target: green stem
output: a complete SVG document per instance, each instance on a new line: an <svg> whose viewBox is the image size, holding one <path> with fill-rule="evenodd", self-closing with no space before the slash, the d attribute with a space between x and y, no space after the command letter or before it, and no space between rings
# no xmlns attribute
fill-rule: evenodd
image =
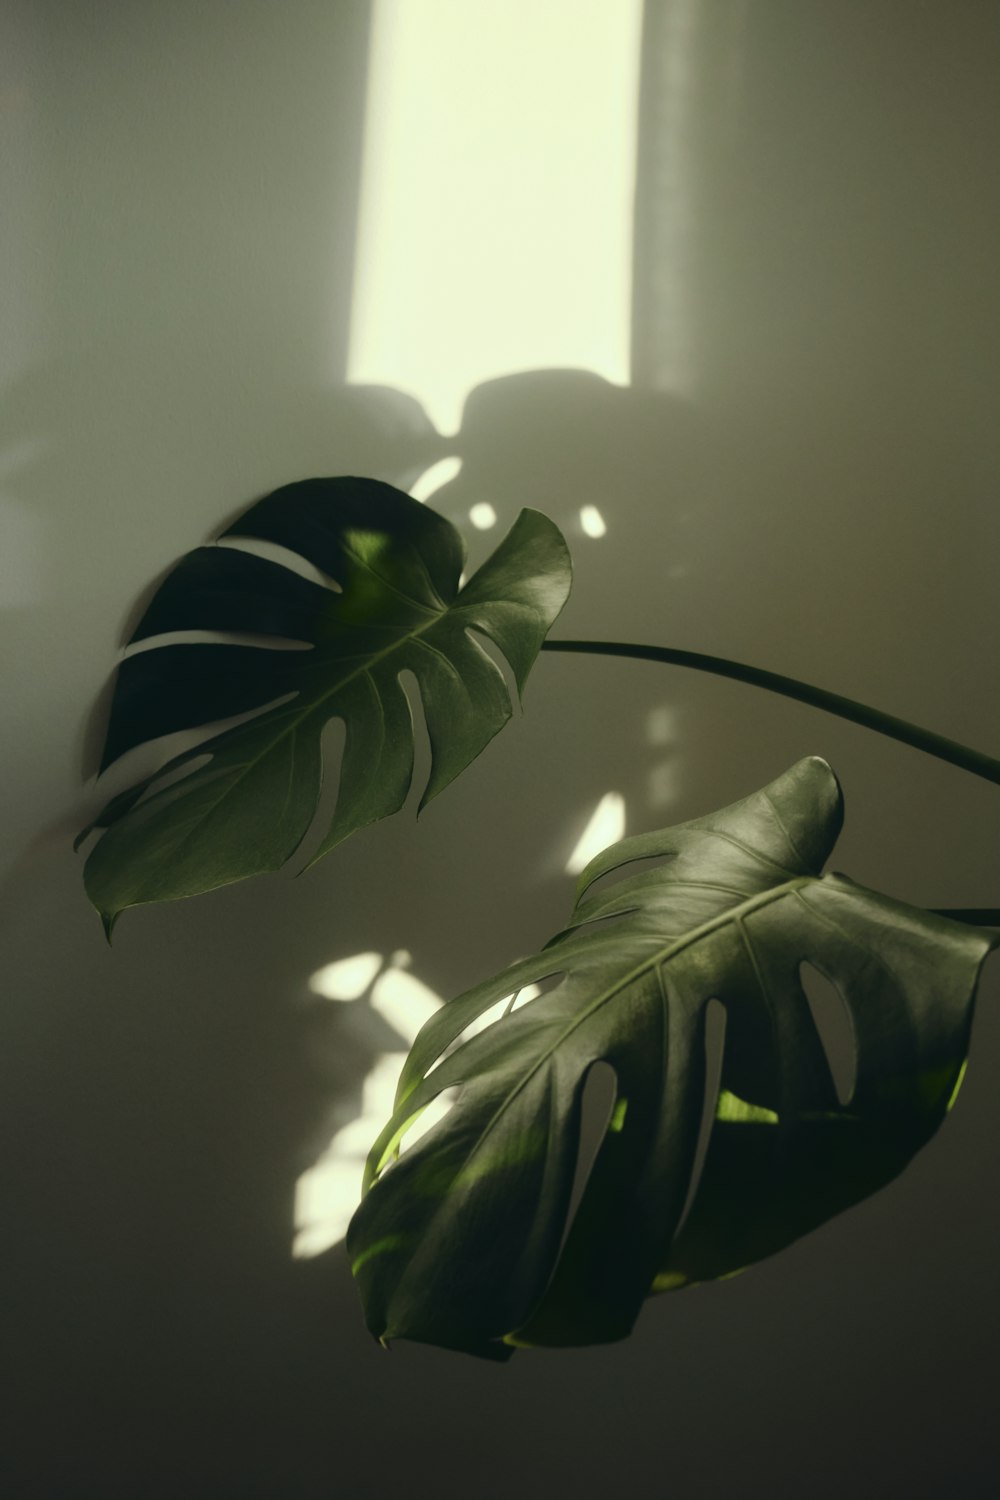
<svg viewBox="0 0 1000 1500"><path fill-rule="evenodd" d="M694 669L748 683L813 706L881 733L954 765L1000 786L1000 761L959 743L853 700L786 676L725 659L700 653L629 643L570 640L543 642L542 650L581 654L614 656L656 661Z"/></svg>
<svg viewBox="0 0 1000 1500"><path fill-rule="evenodd" d="M1000 926L1000 910L983 908L940 908L931 910L933 914L942 916L971 925L982 926Z"/></svg>

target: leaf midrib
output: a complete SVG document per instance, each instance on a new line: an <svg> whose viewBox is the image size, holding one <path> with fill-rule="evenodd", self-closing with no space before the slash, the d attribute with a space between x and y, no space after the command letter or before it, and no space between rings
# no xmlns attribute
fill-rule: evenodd
<svg viewBox="0 0 1000 1500"><path fill-rule="evenodd" d="M259 754L244 762L229 781L222 793L198 819L194 825L173 850L175 857L194 838L205 821L215 815L248 775L290 734L295 734L326 702L359 676L370 675L377 664L403 646L414 642L447 615L458 601L459 594L452 605L446 605L423 624L406 633L361 666L354 669L315 699L298 716L290 716L290 720ZM259 726L266 722L263 715L247 721L247 726ZM195 752L204 753L204 746L194 747Z"/></svg>
<svg viewBox="0 0 1000 1500"><path fill-rule="evenodd" d="M637 965L596 998L573 1018L518 1081L503 1099L468 1151L464 1161L470 1160L488 1137L510 1104L572 1034L599 1009L637 979L653 969L659 970L683 950L732 922L742 924L750 913L816 882L819 876L798 876L766 891L761 892L691 930ZM391 1120L386 1130L387 1144L382 1153L378 1169L370 1185L377 1181L392 1140L399 1137L399 1126L393 1129Z"/></svg>

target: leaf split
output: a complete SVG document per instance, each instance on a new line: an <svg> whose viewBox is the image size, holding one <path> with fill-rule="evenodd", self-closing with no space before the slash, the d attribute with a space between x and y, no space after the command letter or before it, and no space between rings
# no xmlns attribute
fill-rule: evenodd
<svg viewBox="0 0 1000 1500"><path fill-rule="evenodd" d="M431 743L431 768L420 806L424 806L469 765L510 718L512 706L503 674L476 637L482 634L507 657L520 693L546 633L566 601L571 579L567 547L553 522L525 509L490 559L460 588L465 546L451 523L395 488L373 480L343 478L306 481L284 487L252 506L223 536L274 542L310 561L338 587L325 588L270 560L231 546L203 546L181 560L154 596L129 644L174 632L211 631L284 638L309 650L177 641L127 656L119 667L101 770L132 748L168 734L241 714L254 716L169 760L153 774L111 800L78 843L96 827L104 832L87 860L84 882L109 934L124 908L190 896L281 867L297 849L315 817L322 781L321 734L331 717L344 720L346 735L335 814L313 860L320 858L358 829L397 812L407 797L413 774L414 739L411 709L399 675L414 674ZM161 786L189 763L211 759Z"/></svg>
<svg viewBox="0 0 1000 1500"><path fill-rule="evenodd" d="M817 758L801 761L764 789L715 814L612 846L583 871L571 923L543 949L448 1004L422 1030L402 1071L395 1111L368 1159L369 1188L348 1232L348 1246L372 1331L377 1337L407 1337L493 1358L508 1358L515 1346L586 1344L625 1337L649 1293L727 1277L785 1246L894 1178L941 1124L962 1078L979 967L997 937L893 901L822 870L842 825L842 798L831 768ZM830 977L849 1012L856 1054L852 1097L842 1102L799 974L804 961ZM565 1235L587 1072L599 1060L612 1066L618 1097L575 1217ZM706 1102L706 1023L713 1001L725 1008L725 1042L701 1175L695 1161ZM455 1047L466 1027L507 994L557 975L547 992ZM412 1121L443 1089L459 1088L449 1115L396 1161L392 1153ZM664 862L590 894L600 876L656 855Z"/></svg>

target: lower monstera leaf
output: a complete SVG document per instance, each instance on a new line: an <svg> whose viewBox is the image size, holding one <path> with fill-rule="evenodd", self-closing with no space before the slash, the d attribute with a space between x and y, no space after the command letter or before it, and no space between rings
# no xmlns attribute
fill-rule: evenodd
<svg viewBox="0 0 1000 1500"><path fill-rule="evenodd" d="M816 758L802 761L763 790L713 815L617 844L597 857L583 874L572 922L542 950L443 1007L419 1035L401 1075L396 1110L369 1158L367 1191L346 1238L371 1332L384 1342L400 1336L501 1359L521 1345L579 1345L626 1337L647 1295L730 1274L782 1248L894 1178L941 1124L962 1079L978 971L996 936L907 906L821 871L840 830L843 803L831 768ZM854 1039L853 1087L842 1100L799 972L809 963L836 986ZM575 1215L568 1225L587 1075L601 1061L614 1069L617 1096ZM714 1003L725 1011L721 1074L706 1100L706 1027ZM450 1113L400 1156L401 1139L423 1110L447 1089L456 1091ZM462 1033L507 997L547 980L548 988L463 1041ZM660 858L593 894L594 882L625 864Z"/></svg>
<svg viewBox="0 0 1000 1500"><path fill-rule="evenodd" d="M461 536L450 522L392 486L366 478L313 479L282 487L253 506L223 533L222 541L265 541L312 564L330 583L314 582L282 563L230 545L203 546L180 560L153 598L129 644L152 643L120 663L101 770L136 745L227 717L254 715L183 753L108 803L91 827L106 830L87 860L84 883L108 930L125 907L189 896L283 866L300 844L316 813L322 778L321 736L331 718L345 722L346 736L336 810L314 858L327 852L357 829L400 810L413 775L414 739L411 706L399 676L410 673L419 693L431 747L431 768L421 807L465 769L509 719L512 709L503 673L476 637L486 636L505 656L520 690L569 590L571 571L566 545L555 525L540 513L524 509L499 547L463 587L460 583L465 554ZM218 643L175 638L194 631L224 632L237 638Z"/></svg>

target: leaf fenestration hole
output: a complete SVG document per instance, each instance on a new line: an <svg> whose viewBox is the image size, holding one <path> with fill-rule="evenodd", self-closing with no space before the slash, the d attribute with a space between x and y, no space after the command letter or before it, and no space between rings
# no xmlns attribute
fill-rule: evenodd
<svg viewBox="0 0 1000 1500"><path fill-rule="evenodd" d="M248 723L294 700L299 694L294 690L239 714L211 721L140 742L115 759L106 770L107 784L127 786L147 776L157 776L157 770L175 758L194 750L201 744L243 724ZM205 756L185 762L157 779L143 795L143 801L206 765L213 757L208 751Z"/></svg>
<svg viewBox="0 0 1000 1500"><path fill-rule="evenodd" d="M555 972L533 983L527 985L518 990L509 1002L510 1011L513 1012L538 999L555 987L564 977L563 972Z"/></svg>
<svg viewBox="0 0 1000 1500"><path fill-rule="evenodd" d="M855 1089L857 1068L857 1043L849 1009L840 991L827 975L811 963L803 962L800 966L800 980L827 1060L838 1101L843 1107L850 1102Z"/></svg>
<svg viewBox="0 0 1000 1500"><path fill-rule="evenodd" d="M340 594L343 590L340 583L302 555L268 539L246 536L223 536L216 540L214 545L246 552L279 564L307 580L328 588Z"/></svg>
<svg viewBox="0 0 1000 1500"><path fill-rule="evenodd" d="M320 735L320 758L321 780L316 810L296 854L296 869L306 868L332 820L339 796L341 771L346 738L346 725L341 717L331 717L324 725Z"/></svg>
<svg viewBox="0 0 1000 1500"><path fill-rule="evenodd" d="M707 1002L704 1015L704 1040L705 1060L704 1091L701 1116L688 1189L675 1234L675 1238L679 1235L690 1213L697 1195L715 1120L721 1081L727 1023L727 1014L724 1004L716 997Z"/></svg>
<svg viewBox="0 0 1000 1500"><path fill-rule="evenodd" d="M556 972L501 998L470 1022L427 1071L427 1076L437 1068L444 1060L465 1043L477 1035L500 1022L508 1015L539 998L561 981L563 974Z"/></svg>
<svg viewBox="0 0 1000 1500"><path fill-rule="evenodd" d="M510 1004L510 996L504 996L484 1011L464 1028L450 1048L449 1053L482 1032L501 1021L508 1012Z"/></svg>
<svg viewBox="0 0 1000 1500"><path fill-rule="evenodd" d="M477 645L499 670L503 676L512 707L516 708L519 702L519 694L515 675L503 652L485 632L473 626L467 626L465 630L466 637Z"/></svg>
<svg viewBox="0 0 1000 1500"><path fill-rule="evenodd" d="M460 1088L456 1085L441 1091L424 1109L416 1118L413 1124L400 1139L395 1161L403 1156L436 1126L442 1123L455 1104ZM382 1175L394 1164L391 1160L386 1166Z"/></svg>
<svg viewBox="0 0 1000 1500"><path fill-rule="evenodd" d="M136 806L141 805L160 792L165 790L186 777L202 770L212 762L213 756L209 753L197 756L168 772L156 780L143 794Z"/></svg>
<svg viewBox="0 0 1000 1500"><path fill-rule="evenodd" d="M598 1060L589 1067L585 1078L581 1103L580 1128L575 1169L559 1253L561 1256L584 1194L599 1151L609 1129L617 1098L617 1073L607 1061Z"/></svg>
<svg viewBox="0 0 1000 1500"><path fill-rule="evenodd" d="M410 815L414 814L429 780L432 766L432 749L424 710L422 694L419 679L411 669L407 668L397 673L397 681L409 704L413 735L413 769L408 796L404 808Z"/></svg>
<svg viewBox="0 0 1000 1500"><path fill-rule="evenodd" d="M128 644L122 654L127 657L136 656L165 647L176 645L230 645L272 651L311 651L315 649L313 643L286 636L267 635L241 631L203 630L178 630L165 632Z"/></svg>

